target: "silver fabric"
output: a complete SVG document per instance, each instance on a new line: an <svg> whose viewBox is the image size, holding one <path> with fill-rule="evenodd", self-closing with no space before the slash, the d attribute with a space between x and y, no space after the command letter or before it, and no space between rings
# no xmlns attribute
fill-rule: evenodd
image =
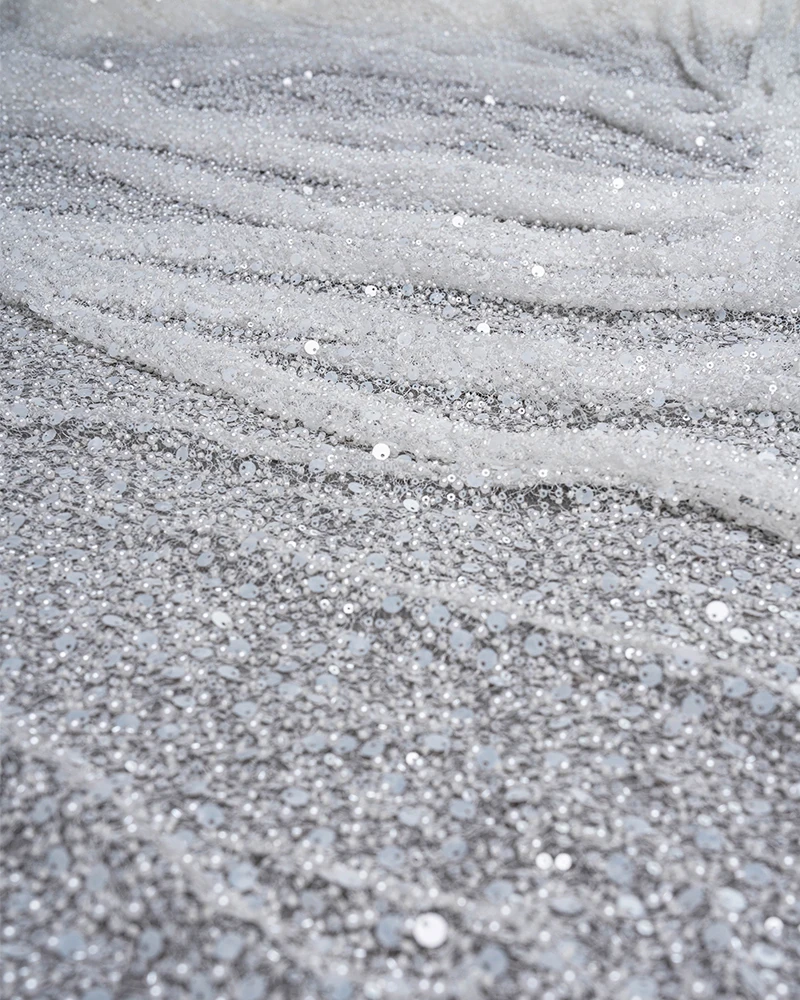
<svg viewBox="0 0 800 1000"><path fill-rule="evenodd" d="M536 44L421 28L412 36L277 22L269 33L145 47L105 37L68 56L31 43L10 18L0 51L0 313L3 494L0 587L3 848L1 866L2 997L56 1000L334 1000L432 997L657 1000L796 997L799 978L798 576L798 92L789 32L715 47L618 39L614 45Z"/></svg>

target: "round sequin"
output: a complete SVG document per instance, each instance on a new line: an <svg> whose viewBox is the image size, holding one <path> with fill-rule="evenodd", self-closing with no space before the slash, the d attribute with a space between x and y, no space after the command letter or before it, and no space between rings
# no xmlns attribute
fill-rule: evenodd
<svg viewBox="0 0 800 1000"><path fill-rule="evenodd" d="M716 623L722 622L729 617L730 611L728 605L724 602L715 600L707 604L705 611L709 621Z"/></svg>
<svg viewBox="0 0 800 1000"><path fill-rule="evenodd" d="M441 947L447 939L449 932L448 923L441 914L434 912L427 912L421 914L415 919L412 930L413 937L419 946L428 949L435 949Z"/></svg>

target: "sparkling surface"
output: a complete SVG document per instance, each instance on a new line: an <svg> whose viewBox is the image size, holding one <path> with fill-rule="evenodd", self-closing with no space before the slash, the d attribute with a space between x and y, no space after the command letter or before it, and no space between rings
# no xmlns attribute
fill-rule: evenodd
<svg viewBox="0 0 800 1000"><path fill-rule="evenodd" d="M430 28L408 39L366 21L340 29L283 22L206 42L139 45L105 32L74 55L32 47L2 12L0 150L2 507L0 517L2 1000L410 1000L440 996L468 1000L793 999L800 977L799 484L800 425L797 76L780 77L789 50L700 44L536 45Z"/></svg>

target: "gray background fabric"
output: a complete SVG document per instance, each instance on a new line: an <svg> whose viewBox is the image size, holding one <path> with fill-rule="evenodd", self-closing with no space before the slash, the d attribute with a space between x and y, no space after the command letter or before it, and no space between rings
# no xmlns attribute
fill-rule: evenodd
<svg viewBox="0 0 800 1000"><path fill-rule="evenodd" d="M8 19L0 53L0 193L3 494L0 587L2 750L2 997L68 1000L348 998L790 998L797 995L799 941L798 558L798 156L796 48L788 26L737 40L711 34L575 46L440 29L389 34L370 23L340 29L274 20L270 30L138 48L135 37L84 41L70 55L27 33Z"/></svg>

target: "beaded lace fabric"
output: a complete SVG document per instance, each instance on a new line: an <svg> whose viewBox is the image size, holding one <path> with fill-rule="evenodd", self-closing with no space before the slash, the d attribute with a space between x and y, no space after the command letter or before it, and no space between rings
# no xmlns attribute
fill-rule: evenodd
<svg viewBox="0 0 800 1000"><path fill-rule="evenodd" d="M769 4L757 35L718 42L712 28L659 41L624 33L600 45L425 27L387 31L374 22L271 21L267 28L144 43L105 33L69 50L27 31L8 3L0 8L0 323L3 498L0 524L1 996L47 1000L573 1000L793 1000L800 981L799 517L800 91L791 5Z"/></svg>

